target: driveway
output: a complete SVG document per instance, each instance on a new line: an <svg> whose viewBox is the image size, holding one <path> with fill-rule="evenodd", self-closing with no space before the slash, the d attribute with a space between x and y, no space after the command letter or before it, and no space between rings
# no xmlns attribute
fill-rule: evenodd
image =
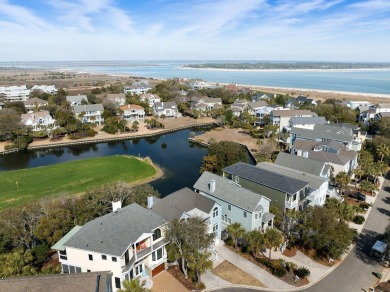
<svg viewBox="0 0 390 292"><path fill-rule="evenodd" d="M171 292L176 291L174 292L179 292L184 291L182 292L189 291L185 286L184 286L169 273L166 271L164 271L153 277L153 284L152 291L155 292Z"/></svg>
<svg viewBox="0 0 390 292"><path fill-rule="evenodd" d="M328 292L339 291L348 292L369 291L369 288L377 281L376 277L371 273L383 270L383 267L376 261L370 258L369 254L371 247L377 239L384 231L389 222L390 210L390 188L389 173L379 193L357 242L351 253L346 258L335 270L318 283L308 288L300 291L309 292ZM214 291L233 292L268 291L265 289L236 288L231 288L219 289ZM288 289L282 291L289 291Z"/></svg>

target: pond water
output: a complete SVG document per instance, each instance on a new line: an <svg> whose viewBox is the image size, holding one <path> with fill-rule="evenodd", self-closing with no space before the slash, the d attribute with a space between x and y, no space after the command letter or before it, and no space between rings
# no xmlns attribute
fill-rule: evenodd
<svg viewBox="0 0 390 292"><path fill-rule="evenodd" d="M187 141L191 131L200 134L194 129L190 130L184 130L177 132L145 139L112 142L60 148L56 148L48 150L37 150L3 156L0 156L0 176L2 171L22 169L55 164L63 162L89 158L116 155L131 155L143 157L149 156L155 164L159 165L164 171L164 177L150 184L159 191L163 197L184 187L192 187L200 175L199 170L204 156L207 152L207 148L192 144Z"/></svg>

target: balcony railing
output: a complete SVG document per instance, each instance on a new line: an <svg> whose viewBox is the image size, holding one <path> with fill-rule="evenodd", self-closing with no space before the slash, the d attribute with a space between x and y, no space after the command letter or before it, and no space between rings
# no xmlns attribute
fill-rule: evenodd
<svg viewBox="0 0 390 292"><path fill-rule="evenodd" d="M136 253L134 253L132 257L126 265L122 267L122 272L126 272L127 271L132 267L135 262L140 260L151 254L153 252L163 246L169 243L169 241L165 239L159 241L151 246L152 247L147 247L143 249L136 251Z"/></svg>
<svg viewBox="0 0 390 292"><path fill-rule="evenodd" d="M296 200L294 201L285 201L285 207L289 209L293 209L297 207L298 206L298 202Z"/></svg>

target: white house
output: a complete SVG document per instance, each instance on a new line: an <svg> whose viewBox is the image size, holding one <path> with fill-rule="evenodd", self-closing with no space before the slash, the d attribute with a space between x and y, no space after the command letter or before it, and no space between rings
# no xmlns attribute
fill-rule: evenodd
<svg viewBox="0 0 390 292"><path fill-rule="evenodd" d="M193 186L195 191L204 196L214 201L222 206L222 228L224 229L229 225L233 223L238 222L248 231L256 229L258 230L265 231L268 226L272 227L274 215L269 212L270 199L261 194L249 190L230 180L212 173L205 171Z"/></svg>
<svg viewBox="0 0 390 292"><path fill-rule="evenodd" d="M56 94L58 90L56 89L55 85L35 85L30 89L33 90L39 90L45 93L52 94Z"/></svg>
<svg viewBox="0 0 390 292"><path fill-rule="evenodd" d="M197 97L193 97L191 100L191 108L196 110L203 111L210 110L215 108L222 107L222 102L221 98L198 97Z"/></svg>
<svg viewBox="0 0 390 292"><path fill-rule="evenodd" d="M126 121L131 122L137 121L138 122L144 122L145 116L145 112L144 108L138 105L133 104L129 104L127 105L121 106L120 108L123 112L122 116Z"/></svg>
<svg viewBox="0 0 390 292"><path fill-rule="evenodd" d="M248 105L248 101L243 99L238 99L231 105L231 109L234 116L240 117L243 112L247 109Z"/></svg>
<svg viewBox="0 0 390 292"><path fill-rule="evenodd" d="M157 198L149 197L149 206L150 210L156 213L165 219L170 222L176 219L185 219L197 216L203 219L206 224L207 228L209 234L215 233L215 243L218 244L221 239L221 233L222 227L221 222L222 206L213 200L205 197L188 188L183 188L163 198Z"/></svg>
<svg viewBox="0 0 390 292"><path fill-rule="evenodd" d="M138 95L146 93L153 88L149 87L151 86L145 85L142 85L138 86L133 86L125 87L124 89L124 93L127 94L127 93L136 94Z"/></svg>
<svg viewBox="0 0 390 292"><path fill-rule="evenodd" d="M113 204L113 212L93 220L82 226L76 226L51 248L57 250L63 273L69 273L107 271L112 272L112 285L114 292L122 287L122 282L126 279L133 279L141 276L141 281L146 280L146 288L152 287L152 278L166 268L167 253L165 247L168 243L164 237L165 229L168 222L157 214L134 203L121 209L119 202Z"/></svg>
<svg viewBox="0 0 390 292"><path fill-rule="evenodd" d="M66 96L66 101L70 103L71 106L82 105L83 101L84 103L88 103L88 99L86 95L79 95L81 94L74 96Z"/></svg>
<svg viewBox="0 0 390 292"><path fill-rule="evenodd" d="M270 120L273 125L277 125L278 127L278 131L282 131L284 127L288 127L290 118L293 117L317 117L317 114L308 110L272 110L270 114Z"/></svg>
<svg viewBox="0 0 390 292"><path fill-rule="evenodd" d="M140 100L143 102L147 102L151 109L156 102L161 102L161 99L157 94L145 93L140 96Z"/></svg>
<svg viewBox="0 0 390 292"><path fill-rule="evenodd" d="M23 86L16 86L0 87L0 94L4 99L4 100L9 102L20 101L24 102L28 100L30 94L30 90L28 89L27 89L26 85L21 85Z"/></svg>
<svg viewBox="0 0 390 292"><path fill-rule="evenodd" d="M104 109L102 104L87 104L83 105L75 105L73 108L76 118L80 120L84 123L94 123L101 124L104 122L103 113Z"/></svg>
<svg viewBox="0 0 390 292"><path fill-rule="evenodd" d="M348 107L355 110L356 109L360 106L367 106L369 107L373 105L370 102L366 101L348 101L344 104Z"/></svg>
<svg viewBox="0 0 390 292"><path fill-rule="evenodd" d="M322 125L327 123L326 119L323 117L292 117L289 119L289 123L287 128L289 132L290 131L292 127L302 128L309 129L314 129L314 126L318 124Z"/></svg>
<svg viewBox="0 0 390 292"><path fill-rule="evenodd" d="M49 112L50 111L41 111L37 112L31 112L26 114L22 114L21 117L21 121L24 125L29 126L31 126L33 131L38 131L44 129L52 129L56 127L56 122L51 116Z"/></svg>
<svg viewBox="0 0 390 292"><path fill-rule="evenodd" d="M191 84L191 88L195 90L206 89L210 88L214 88L217 86L215 86L203 81L196 81Z"/></svg>
<svg viewBox="0 0 390 292"><path fill-rule="evenodd" d="M34 97L29 99L25 102L24 102L26 110L27 109L34 110L34 109L38 109L43 106L47 106L48 105L48 101L38 98Z"/></svg>
<svg viewBox="0 0 390 292"><path fill-rule="evenodd" d="M299 108L300 105L306 104L316 106L317 104L317 102L316 101L305 96L299 96L296 98L292 98L284 105L289 108L294 109L297 107Z"/></svg>
<svg viewBox="0 0 390 292"><path fill-rule="evenodd" d="M262 101L257 101L249 102L247 105L247 109L249 114L253 116L256 116L257 111L263 108L265 108L267 107L267 103L265 101L261 100Z"/></svg>
<svg viewBox="0 0 390 292"><path fill-rule="evenodd" d="M154 114L160 117L161 115L165 115L168 118L176 118L180 116L180 114L177 108L177 106L175 102L155 102L153 108Z"/></svg>
<svg viewBox="0 0 390 292"><path fill-rule="evenodd" d="M126 101L126 97L125 94L121 93L123 94L107 94L106 101L110 102L114 104L118 107L125 105Z"/></svg>

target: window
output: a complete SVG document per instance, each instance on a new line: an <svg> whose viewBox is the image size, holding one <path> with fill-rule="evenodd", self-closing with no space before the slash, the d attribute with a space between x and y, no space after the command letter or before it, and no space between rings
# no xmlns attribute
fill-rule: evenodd
<svg viewBox="0 0 390 292"><path fill-rule="evenodd" d="M121 289L121 282L119 277L115 277L115 287L119 289L120 287Z"/></svg>
<svg viewBox="0 0 390 292"><path fill-rule="evenodd" d="M156 261L162 258L163 254L163 248L161 248L159 249L152 254L152 261Z"/></svg>
<svg viewBox="0 0 390 292"><path fill-rule="evenodd" d="M59 251L60 257L60 259L67 260L67 255L65 250L63 251Z"/></svg>
<svg viewBox="0 0 390 292"><path fill-rule="evenodd" d="M153 234L153 241L154 241L161 237L161 230L160 229L156 229Z"/></svg>
<svg viewBox="0 0 390 292"><path fill-rule="evenodd" d="M223 221L227 222L227 216L226 213L223 217Z"/></svg>
<svg viewBox="0 0 390 292"><path fill-rule="evenodd" d="M255 216L255 220L259 219L258 218L258 214L256 212Z"/></svg>
<svg viewBox="0 0 390 292"><path fill-rule="evenodd" d="M227 220L228 225L229 224L231 224L231 219L229 217Z"/></svg>
<svg viewBox="0 0 390 292"><path fill-rule="evenodd" d="M112 262L117 262L117 258L116 257L112 257Z"/></svg>
<svg viewBox="0 0 390 292"><path fill-rule="evenodd" d="M91 270L87 269L87 272L91 272Z"/></svg>
<svg viewBox="0 0 390 292"><path fill-rule="evenodd" d="M101 256L102 260L107 260L107 256L105 255L103 255Z"/></svg>
<svg viewBox="0 0 390 292"><path fill-rule="evenodd" d="M89 260L92 261L93 261L93 255L92 254L88 254Z"/></svg>
<svg viewBox="0 0 390 292"><path fill-rule="evenodd" d="M213 232L217 232L218 230L218 224L214 224L213 227Z"/></svg>
<svg viewBox="0 0 390 292"><path fill-rule="evenodd" d="M247 218L247 212L245 210L243 213L243 217L246 218Z"/></svg>
<svg viewBox="0 0 390 292"><path fill-rule="evenodd" d="M218 215L218 209L216 206L213 210L213 218L217 217Z"/></svg>
<svg viewBox="0 0 390 292"><path fill-rule="evenodd" d="M228 210L231 211L231 204L228 204Z"/></svg>
<svg viewBox="0 0 390 292"><path fill-rule="evenodd" d="M236 175L234 181L237 183L239 183L239 177L237 176Z"/></svg>

